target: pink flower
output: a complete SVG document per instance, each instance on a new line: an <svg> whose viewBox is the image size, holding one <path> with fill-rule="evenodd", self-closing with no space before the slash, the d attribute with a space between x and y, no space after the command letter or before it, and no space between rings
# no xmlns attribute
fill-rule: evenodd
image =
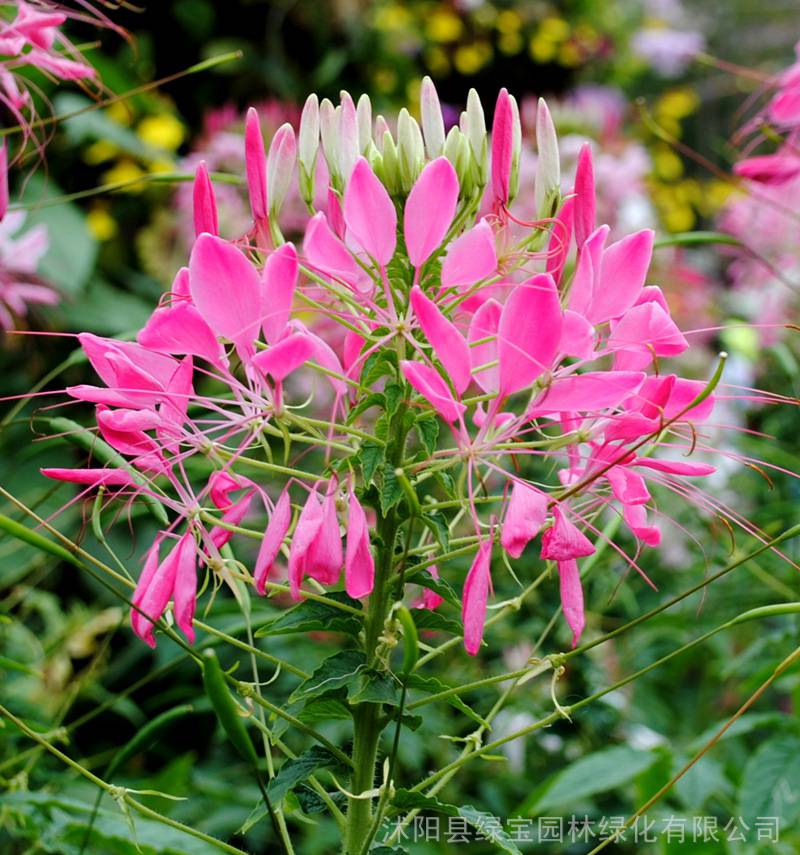
<svg viewBox="0 0 800 855"><path fill-rule="evenodd" d="M464 645L467 652L471 655L476 655L482 642L486 615L488 595L491 584L490 565L492 544L490 540L484 540L479 545L477 553L465 581L463 593L462 618L464 629Z"/></svg>
<svg viewBox="0 0 800 855"><path fill-rule="evenodd" d="M349 511L347 529L345 567L345 584L348 595L354 599L358 599L369 595L373 589L375 568L374 561L370 547L369 530L363 508L354 493L351 489L349 499Z"/></svg>

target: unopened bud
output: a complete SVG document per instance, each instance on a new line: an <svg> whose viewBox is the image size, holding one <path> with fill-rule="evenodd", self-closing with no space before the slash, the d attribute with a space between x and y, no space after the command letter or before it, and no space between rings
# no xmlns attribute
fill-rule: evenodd
<svg viewBox="0 0 800 855"><path fill-rule="evenodd" d="M466 197L470 196L474 185L472 177L472 156L469 142L460 129L454 126L448 132L444 147L444 154L456 170L462 195Z"/></svg>
<svg viewBox="0 0 800 855"><path fill-rule="evenodd" d="M397 145L401 185L404 192L409 192L424 166L424 144L420 127L404 107L400 112L398 119L398 141Z"/></svg>
<svg viewBox="0 0 800 855"><path fill-rule="evenodd" d="M398 195L401 190L400 167L397 147L388 128L383 134L382 155L382 174L381 179L390 195Z"/></svg>
<svg viewBox="0 0 800 855"><path fill-rule="evenodd" d="M389 126L384 116L379 114L375 121L375 142L378 150L382 152L385 133L391 133Z"/></svg>
<svg viewBox="0 0 800 855"><path fill-rule="evenodd" d="M509 204L514 200L518 193L520 182L520 164L522 144L521 124L518 105L516 100L513 96L509 96L512 116L512 152L511 171L509 183Z"/></svg>
<svg viewBox="0 0 800 855"><path fill-rule="evenodd" d="M219 235L217 208L214 192L205 161L201 161L198 165L195 175L193 187L193 216L195 235L198 236L202 233L206 232L213 235ZM0 167L5 165L1 162L5 159L5 145L0 153Z"/></svg>
<svg viewBox="0 0 800 855"><path fill-rule="evenodd" d="M474 87L468 92L467 106L462 130L468 138L471 150L478 173L479 183L483 186L488 182L488 141L485 117L481 101Z"/></svg>
<svg viewBox="0 0 800 855"><path fill-rule="evenodd" d="M360 154L359 143L359 133L358 120L355 105L349 93L342 91L340 108L337 109L338 122L337 157L339 169L343 184L347 183Z"/></svg>
<svg viewBox="0 0 800 855"><path fill-rule="evenodd" d="M266 159L262 134L258 114L254 108L250 108L247 113L245 125L245 162L248 191L253 217L256 222L265 220L267 216L267 200Z"/></svg>
<svg viewBox="0 0 800 855"><path fill-rule="evenodd" d="M445 142L445 136L444 123L440 103L436 89L430 77L426 76L422 82L420 97L421 118L426 152L430 159L434 159L442 154Z"/></svg>
<svg viewBox="0 0 800 855"><path fill-rule="evenodd" d="M311 94L307 98L301 115L298 138L299 187L302 198L309 206L313 203L314 193L314 180L316 161L319 145L320 126L319 103L316 94Z"/></svg>
<svg viewBox="0 0 800 855"><path fill-rule="evenodd" d="M364 92L359 98L356 109L358 133L359 152L363 155L366 155L369 146L372 141L372 107L370 99L368 95Z"/></svg>
<svg viewBox="0 0 800 855"><path fill-rule="evenodd" d="M327 97L321 103L319 109L319 121L322 149L328 168L331 183L336 185L339 172L337 155L338 145L338 124L337 109Z"/></svg>
<svg viewBox="0 0 800 855"><path fill-rule="evenodd" d="M544 100L540 98L538 103L536 127L538 158L535 181L535 200L536 210L539 217L547 217L552 215L560 190L560 166L557 135L550 112Z"/></svg>
<svg viewBox="0 0 800 855"><path fill-rule="evenodd" d="M269 202L269 212L272 219L277 217L292 181L297 151L296 142L293 128L288 122L278 129L271 143L267 160L267 194Z"/></svg>

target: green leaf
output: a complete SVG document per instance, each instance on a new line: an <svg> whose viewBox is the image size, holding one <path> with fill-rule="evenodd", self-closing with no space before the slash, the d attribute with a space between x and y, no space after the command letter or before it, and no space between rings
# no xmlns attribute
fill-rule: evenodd
<svg viewBox="0 0 800 855"><path fill-rule="evenodd" d="M387 413L390 417L396 412L403 398L404 389L402 385L394 382L389 382L384 386L385 408Z"/></svg>
<svg viewBox="0 0 800 855"><path fill-rule="evenodd" d="M305 705L301 711L297 713L297 718L306 723L312 724L324 721L347 720L351 719L351 712L345 704L333 697L320 697L313 699Z"/></svg>
<svg viewBox="0 0 800 855"><path fill-rule="evenodd" d="M452 498L456 498L456 490L455 483L449 472L443 471L439 471L434 475L434 480L438 482L448 497Z"/></svg>
<svg viewBox="0 0 800 855"><path fill-rule="evenodd" d="M461 622L452 618L448 617L437 610L419 609L415 619L415 623L420 631L430 630L448 633L455 636L461 636L463 632L463 627Z"/></svg>
<svg viewBox="0 0 800 855"><path fill-rule="evenodd" d="M461 602L456 592L450 584L444 579L434 577L428 568L413 573L413 583L433 591L442 597L449 603L458 609L461 609ZM419 626L419 621L415 619L415 623Z"/></svg>
<svg viewBox="0 0 800 855"><path fill-rule="evenodd" d="M294 790L299 803L301 810L306 814L312 815L328 811L328 806L319 794L309 786L302 784ZM347 798L342 792L328 792L330 799L340 807L344 806Z"/></svg>
<svg viewBox="0 0 800 855"><path fill-rule="evenodd" d="M357 457L360 462L365 485L370 484L373 479L378 467L382 465L384 459L385 447L372 442L366 441L362 445L358 453Z"/></svg>
<svg viewBox="0 0 800 855"><path fill-rule="evenodd" d="M378 392L374 392L362 398L350 411L347 418L347 423L350 424L361 414L371 407L376 406L384 410L386 405L384 394Z"/></svg>
<svg viewBox="0 0 800 855"><path fill-rule="evenodd" d="M439 511L428 513L423 513L422 518L423 522L431 531L436 538L443 552L445 553L449 552L449 527L445 516Z"/></svg>
<svg viewBox="0 0 800 855"><path fill-rule="evenodd" d="M44 207L35 207L46 199L62 195L62 191L50 178L46 179L39 173L34 173L26 183L20 200L31 207L25 220L27 229L42 224L47 227L48 235L48 249L39 266L38 272L44 280L53 284L69 295L77 295L89 279L95 265L98 247L86 224L85 218L80 209L74 203L66 203Z"/></svg>
<svg viewBox="0 0 800 855"><path fill-rule="evenodd" d="M524 815L532 811L539 813L554 808L569 808L579 802L596 794L607 792L631 781L651 766L658 759L654 753L635 749L622 745L608 748L581 758L546 781L542 788L534 792L535 800L528 799L520 812Z"/></svg>
<svg viewBox="0 0 800 855"><path fill-rule="evenodd" d="M751 827L757 817L780 817L782 826L791 826L800 816L800 738L788 735L782 735L771 738L761 745L749 759L745 766L739 790L738 803L738 813Z"/></svg>
<svg viewBox="0 0 800 855"><path fill-rule="evenodd" d="M387 349L381 349L372 354L366 361L362 373L360 382L363 387L370 387L375 381L384 376L389 375L396 376L398 361L395 351Z"/></svg>
<svg viewBox="0 0 800 855"><path fill-rule="evenodd" d="M328 604L309 599L292 608L259 627L255 634L258 637L317 631L342 632L356 637L362 628L362 620L357 616ZM348 597L344 592L332 592L325 595L330 599L358 608L359 602Z"/></svg>
<svg viewBox="0 0 800 855"><path fill-rule="evenodd" d="M391 466L384 464L383 469L383 482L380 497L382 515L385 517L389 510L401 501L403 497L403 490Z"/></svg>
<svg viewBox="0 0 800 855"><path fill-rule="evenodd" d="M396 706L399 704L398 685L388 673L369 668L362 668L350 686L347 698L351 704L365 703L383 703Z"/></svg>
<svg viewBox="0 0 800 855"><path fill-rule="evenodd" d="M458 814L470 824L482 838L492 842L498 849L511 855L523 855L503 827L499 819L492 814L478 810L470 805L465 805L458 808Z"/></svg>
<svg viewBox="0 0 800 855"><path fill-rule="evenodd" d="M301 700L307 700L344 687L348 685L362 667L366 666L366 659L362 652L354 650L345 650L337 653L323 661L310 677L297 687L289 698L290 703Z"/></svg>
<svg viewBox="0 0 800 855"><path fill-rule="evenodd" d="M433 454L437 447L438 438L440 427L439 420L435 417L426 415L416 419L415 427L421 443L429 455Z"/></svg>
<svg viewBox="0 0 800 855"><path fill-rule="evenodd" d="M304 781L318 769L339 767L340 763L332 753L322 746L314 745L310 749L294 759L287 760L269 783L267 790L271 800L277 803L283 799L287 793L300 783Z"/></svg>

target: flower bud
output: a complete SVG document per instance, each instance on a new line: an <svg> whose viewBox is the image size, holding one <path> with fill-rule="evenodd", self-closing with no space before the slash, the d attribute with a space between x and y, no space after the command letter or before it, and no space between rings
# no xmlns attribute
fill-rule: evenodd
<svg viewBox="0 0 800 855"><path fill-rule="evenodd" d="M356 110L358 133L359 153L365 156L372 141L372 107L370 97L365 93L360 96L358 101Z"/></svg>
<svg viewBox="0 0 800 855"><path fill-rule="evenodd" d="M381 179L391 196L392 195L398 195L401 190L400 168L397 147L392 136L388 129L383 133L382 144L382 160Z"/></svg>
<svg viewBox="0 0 800 855"><path fill-rule="evenodd" d="M470 145L466 137L459 129L454 126L449 130L444 147L444 154L456 170L462 197L469 197L474 189L473 170L473 161Z"/></svg>
<svg viewBox="0 0 800 855"><path fill-rule="evenodd" d="M359 129L355 105L350 94L342 90L341 97L341 104L337 111L337 160L343 185L348 181L359 155ZM344 186L336 189L344 190Z"/></svg>
<svg viewBox="0 0 800 855"><path fill-rule="evenodd" d="M468 92L467 107L465 114L465 118L462 129L469 141L471 150L478 173L478 183L484 187L488 180L488 140L484 112L479 96L474 88Z"/></svg>
<svg viewBox="0 0 800 855"><path fill-rule="evenodd" d="M400 178L403 191L408 193L425 164L423 137L418 124L410 115L404 107L400 112L398 119L398 142L397 146Z"/></svg>
<svg viewBox="0 0 800 855"><path fill-rule="evenodd" d="M379 114L375 121L375 143L379 151L382 153L383 149L383 142L385 133L391 133L389 126L384 116Z"/></svg>
<svg viewBox="0 0 800 855"><path fill-rule="evenodd" d="M205 232L215 235L219 235L217 209L214 192L205 161L201 161L198 165L196 170L193 188L193 219L196 237ZM0 158L0 165L5 153L5 147Z"/></svg>
<svg viewBox="0 0 800 855"><path fill-rule="evenodd" d="M293 176L296 157L296 142L293 128L290 124L286 123L278 129L271 143L267 160L267 195L269 202L269 214L273 220L277 218L291 183Z"/></svg>
<svg viewBox="0 0 800 855"><path fill-rule="evenodd" d="M314 197L314 176L320 136L320 116L319 103L316 94L312 94L307 97L301 116L298 139L299 184L301 195L307 205L311 205Z"/></svg>
<svg viewBox="0 0 800 855"><path fill-rule="evenodd" d="M426 76L422 82L420 101L422 124L426 151L429 158L434 159L442 154L445 141L444 123L439 99L434 85L430 77Z"/></svg>
<svg viewBox="0 0 800 855"><path fill-rule="evenodd" d="M250 108L247 113L245 128L245 147L247 184L253 218L257 222L266 220L267 214L266 162L263 139L258 114L254 108Z"/></svg>
<svg viewBox="0 0 800 855"><path fill-rule="evenodd" d="M535 201L536 209L538 217L550 217L554 211L560 191L560 167L557 136L550 112L544 100L540 98L538 103L536 127L538 158L535 182Z"/></svg>
<svg viewBox="0 0 800 855"><path fill-rule="evenodd" d="M327 165L331 183L335 185L340 174L337 155L338 145L338 124L337 109L327 97L321 102L319 110L319 121L322 149Z"/></svg>
<svg viewBox="0 0 800 855"><path fill-rule="evenodd" d="M512 120L512 150L511 171L509 181L509 205L515 199L519 191L520 177L519 178L522 142L521 125L519 111L516 99L512 96L509 96Z"/></svg>

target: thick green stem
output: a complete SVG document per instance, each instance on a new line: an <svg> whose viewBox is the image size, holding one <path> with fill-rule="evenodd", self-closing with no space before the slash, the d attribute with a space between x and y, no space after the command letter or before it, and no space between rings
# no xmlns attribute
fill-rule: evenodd
<svg viewBox="0 0 800 855"><path fill-rule="evenodd" d="M351 798L348 807L344 847L345 855L358 855L370 832L373 819L373 798L356 798L374 788L374 775L380 736L383 727L380 704L362 702L354 712L353 773L351 781L351 790L355 798ZM393 568L395 544L399 523L395 507L378 517L379 546L374 587L368 601L364 636L367 661L371 667L380 667L378 651L388 609L387 597L391 589L389 582ZM403 428L405 408L402 404L393 417L388 435L395 438L387 452L385 466L393 469L400 465L405 445L406 434Z"/></svg>

